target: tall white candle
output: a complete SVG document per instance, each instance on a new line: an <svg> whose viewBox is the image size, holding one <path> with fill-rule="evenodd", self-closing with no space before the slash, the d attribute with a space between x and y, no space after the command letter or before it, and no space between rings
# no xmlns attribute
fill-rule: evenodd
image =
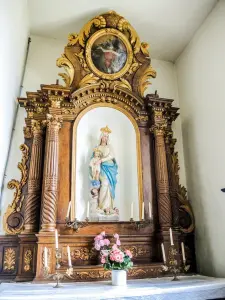
<svg viewBox="0 0 225 300"><path fill-rule="evenodd" d="M69 216L71 208L71 201L69 201L69 203L66 217L69 218Z"/></svg>
<svg viewBox="0 0 225 300"><path fill-rule="evenodd" d="M71 267L72 265L71 260L71 256L70 249L69 245L67 245L67 249L68 259L68 266Z"/></svg>
<svg viewBox="0 0 225 300"><path fill-rule="evenodd" d="M151 204L149 200L149 219L153 218L152 217L152 213Z"/></svg>
<svg viewBox="0 0 225 300"><path fill-rule="evenodd" d="M89 218L89 213L90 207L89 206L89 202L88 200L87 207L87 218Z"/></svg>
<svg viewBox="0 0 225 300"><path fill-rule="evenodd" d="M142 220L144 220L144 200L142 203Z"/></svg>
<svg viewBox="0 0 225 300"><path fill-rule="evenodd" d="M161 243L162 254L163 258L163 262L166 263L166 259L165 252L164 245L165 244Z"/></svg>
<svg viewBox="0 0 225 300"><path fill-rule="evenodd" d="M44 249L44 265L47 269L48 263L47 253L47 249L45 246Z"/></svg>
<svg viewBox="0 0 225 300"><path fill-rule="evenodd" d="M55 243L56 249L60 248L58 246L58 232L56 228L55 231Z"/></svg>
<svg viewBox="0 0 225 300"><path fill-rule="evenodd" d="M131 204L131 219L133 219L133 201Z"/></svg>
<svg viewBox="0 0 225 300"><path fill-rule="evenodd" d="M170 227L170 241L172 247L174 245L173 240L172 229Z"/></svg>
<svg viewBox="0 0 225 300"><path fill-rule="evenodd" d="M182 254L183 262L185 263L186 260L184 247L184 243L182 241L181 246L182 250Z"/></svg>

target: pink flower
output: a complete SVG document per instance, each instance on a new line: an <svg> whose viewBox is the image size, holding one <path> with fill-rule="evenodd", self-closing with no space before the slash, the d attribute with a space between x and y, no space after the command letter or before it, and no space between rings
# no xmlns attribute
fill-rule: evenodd
<svg viewBox="0 0 225 300"><path fill-rule="evenodd" d="M113 253L111 254L110 255L110 259L111 261L115 261L115 257Z"/></svg>
<svg viewBox="0 0 225 300"><path fill-rule="evenodd" d="M103 231L99 234L103 237L105 236L105 231Z"/></svg>
<svg viewBox="0 0 225 300"><path fill-rule="evenodd" d="M102 256L101 258L101 262L103 265L106 261L106 260L104 256Z"/></svg>
<svg viewBox="0 0 225 300"><path fill-rule="evenodd" d="M116 250L117 249L117 245L115 243L112 247L112 250Z"/></svg>
<svg viewBox="0 0 225 300"><path fill-rule="evenodd" d="M125 254L131 258L132 258L132 252L131 254L130 250L125 250Z"/></svg>
<svg viewBox="0 0 225 300"><path fill-rule="evenodd" d="M114 238L117 239L119 239L119 235L116 233L115 235L114 233Z"/></svg>
<svg viewBox="0 0 225 300"><path fill-rule="evenodd" d="M102 248L105 244L104 241L105 240L100 240L99 243Z"/></svg>
<svg viewBox="0 0 225 300"><path fill-rule="evenodd" d="M105 245L108 246L109 246L110 242L108 239L105 239L103 240Z"/></svg>
<svg viewBox="0 0 225 300"><path fill-rule="evenodd" d="M119 246L121 245L121 243L119 239L116 240L116 245Z"/></svg>
<svg viewBox="0 0 225 300"><path fill-rule="evenodd" d="M95 241L99 241L99 240L103 239L102 235L97 235L94 239Z"/></svg>

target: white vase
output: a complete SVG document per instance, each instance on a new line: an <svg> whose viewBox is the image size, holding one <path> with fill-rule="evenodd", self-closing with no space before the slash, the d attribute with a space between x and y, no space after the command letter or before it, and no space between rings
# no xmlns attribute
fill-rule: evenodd
<svg viewBox="0 0 225 300"><path fill-rule="evenodd" d="M125 286L127 283L127 272L123 270L112 270L112 285L115 286Z"/></svg>

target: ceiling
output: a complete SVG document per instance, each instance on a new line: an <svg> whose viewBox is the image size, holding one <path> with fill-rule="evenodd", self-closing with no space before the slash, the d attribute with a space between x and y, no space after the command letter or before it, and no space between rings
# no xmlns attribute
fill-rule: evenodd
<svg viewBox="0 0 225 300"><path fill-rule="evenodd" d="M31 34L47 37L65 40L66 44L68 33L74 32L78 33L82 26L93 17L109 10L114 10L118 13L123 16L131 23L138 33L142 41L149 42L151 57L168 61L175 61L192 38L195 32L199 27L215 5L217 0L28 0L30 27Z"/></svg>

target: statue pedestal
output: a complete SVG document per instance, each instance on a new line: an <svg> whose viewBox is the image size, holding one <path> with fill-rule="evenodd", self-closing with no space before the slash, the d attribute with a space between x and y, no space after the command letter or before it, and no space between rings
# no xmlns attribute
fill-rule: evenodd
<svg viewBox="0 0 225 300"><path fill-rule="evenodd" d="M90 220L92 221L99 222L110 222L119 221L119 215L114 214L112 215L108 215L98 214L96 215L90 216Z"/></svg>

